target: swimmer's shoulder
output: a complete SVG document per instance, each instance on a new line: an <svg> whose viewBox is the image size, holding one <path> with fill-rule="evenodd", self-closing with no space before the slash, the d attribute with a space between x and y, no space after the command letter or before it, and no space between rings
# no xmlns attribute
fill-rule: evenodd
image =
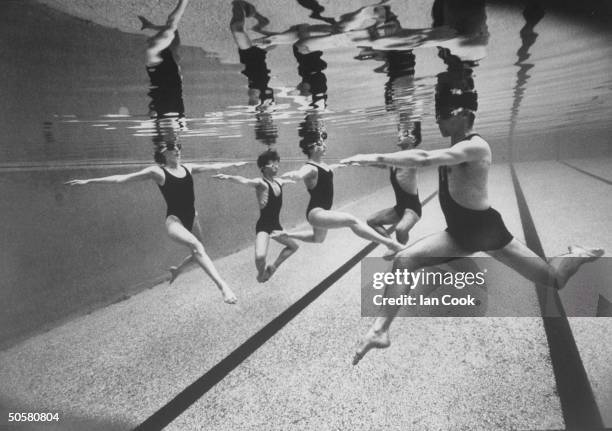
<svg viewBox="0 0 612 431"><path fill-rule="evenodd" d="M489 146L488 142L479 134L477 133L471 133L466 136L466 137L464 141L467 141L474 144L479 145L484 145Z"/></svg>
<svg viewBox="0 0 612 431"><path fill-rule="evenodd" d="M469 146L470 150L476 152L480 155L484 157L490 157L491 153L490 145L480 134L476 133L470 133L462 143L467 146Z"/></svg>
<svg viewBox="0 0 612 431"><path fill-rule="evenodd" d="M267 191L268 185L267 181L264 179L260 177L258 178L253 178L253 182L254 180L256 182L255 187L257 191Z"/></svg>
<svg viewBox="0 0 612 431"><path fill-rule="evenodd" d="M165 182L165 175L164 171L161 166L157 165L151 165L144 169L143 172L146 172L150 177L153 180L159 185L163 185Z"/></svg>

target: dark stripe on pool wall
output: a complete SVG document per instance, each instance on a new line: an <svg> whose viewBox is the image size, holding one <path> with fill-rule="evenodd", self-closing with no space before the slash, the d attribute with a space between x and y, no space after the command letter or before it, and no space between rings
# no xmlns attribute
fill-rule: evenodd
<svg viewBox="0 0 612 431"><path fill-rule="evenodd" d="M570 164L564 161L560 161L560 163L569 167L579 172L589 176L605 183L609 185L612 185L612 181L611 181L599 176L584 170Z"/></svg>
<svg viewBox="0 0 612 431"><path fill-rule="evenodd" d="M223 379L302 311L318 298L323 293L377 247L377 243L370 243L316 286L228 355L197 380L186 388L169 402L139 425L134 430L161 430L173 421L213 387ZM422 201L423 207L436 196L437 190Z"/></svg>
<svg viewBox="0 0 612 431"><path fill-rule="evenodd" d="M550 355L565 423L566 429L579 431L596 429L600 430L604 428L602 418L594 397L591 386L572 333L557 291L543 286L536 285L540 308L543 316L550 315L545 294L550 294L554 295L552 303L558 308L559 317L542 317L550 351ZM511 164L511 174L527 246L538 255L544 257L544 252L524 195L514 167Z"/></svg>

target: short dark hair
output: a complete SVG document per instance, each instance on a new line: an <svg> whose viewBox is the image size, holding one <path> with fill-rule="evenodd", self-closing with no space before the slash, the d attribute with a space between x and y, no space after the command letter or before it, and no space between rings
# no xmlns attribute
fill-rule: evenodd
<svg viewBox="0 0 612 431"><path fill-rule="evenodd" d="M163 165L166 164L166 158L164 153L168 150L173 151L177 145L180 149L180 143L178 143L178 136L158 135L153 138L154 152L154 161L159 164Z"/></svg>
<svg viewBox="0 0 612 431"><path fill-rule="evenodd" d="M310 157L312 150L317 143L321 141L325 141L327 138L327 132L323 130L319 131L310 131L299 134L303 137L299 142L299 146L304 154Z"/></svg>
<svg viewBox="0 0 612 431"><path fill-rule="evenodd" d="M474 112L472 111L468 111L466 112L466 116L468 123L468 127L472 128L476 117Z"/></svg>
<svg viewBox="0 0 612 431"><path fill-rule="evenodd" d="M154 160L157 164L164 165L166 164L166 160L165 156L162 151L158 150L157 149L154 153Z"/></svg>
<svg viewBox="0 0 612 431"><path fill-rule="evenodd" d="M280 157L277 151L273 150L267 150L259 155L257 161L257 166L261 169L267 165L270 161L280 161Z"/></svg>
<svg viewBox="0 0 612 431"><path fill-rule="evenodd" d="M412 125L411 131L411 135L414 137L415 141L414 147L418 146L422 142L421 123L420 121L415 121Z"/></svg>

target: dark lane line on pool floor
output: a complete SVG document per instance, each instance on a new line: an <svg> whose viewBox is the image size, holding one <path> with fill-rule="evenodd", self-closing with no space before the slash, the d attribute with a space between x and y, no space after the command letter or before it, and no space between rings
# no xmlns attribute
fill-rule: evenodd
<svg viewBox="0 0 612 431"><path fill-rule="evenodd" d="M564 161L560 161L558 162L573 169L581 173L596 179L605 183L609 185L612 185L612 181L608 180L604 178L589 172L577 167L570 164Z"/></svg>
<svg viewBox="0 0 612 431"><path fill-rule="evenodd" d="M378 243L370 243L361 250L297 301L280 314L214 366L208 371L134 429L135 431L150 430L161 430L179 416L204 395L279 331L357 264L377 247ZM437 190L421 202L423 207L437 195Z"/></svg>
<svg viewBox="0 0 612 431"><path fill-rule="evenodd" d="M557 290L536 284L536 290L550 352L550 356L564 419L567 430L581 431L586 430L604 429L602 418L572 332ZM519 212L527 246L538 255L545 259L543 248L530 212L513 164L510 166ZM552 303L560 317L544 317L551 313L550 307ZM552 294L552 299L546 296Z"/></svg>

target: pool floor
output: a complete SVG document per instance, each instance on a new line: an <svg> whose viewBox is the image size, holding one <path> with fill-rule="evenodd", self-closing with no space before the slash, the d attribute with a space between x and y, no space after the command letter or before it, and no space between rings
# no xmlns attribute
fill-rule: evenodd
<svg viewBox="0 0 612 431"><path fill-rule="evenodd" d="M457 430L566 429L574 413L568 411L554 366L564 355L552 353L542 317L440 318L398 318L391 330L392 345L388 350L370 352L356 368L350 363L354 346L372 319L360 317L360 265L344 265L367 244L346 230L332 231L323 245L304 244L267 284L256 284L252 246L214 262L240 298L238 306L227 306L200 270L191 270L170 286L163 283L127 299L71 321L0 352L0 404L2 412L48 411L61 413L57 429L131 429L149 419L169 422L169 430L200 429L228 430L347 429ZM519 163L514 166L542 247L548 256L562 253L567 245L591 240L593 231L608 224L610 159ZM605 426L612 427L612 343L612 318L567 318L596 406ZM525 240L509 165L495 165L491 171L491 200L517 238ZM331 287L258 343L249 338L287 310L322 281ZM436 198L424 206L423 218L411 232L411 241L437 231L445 225ZM344 207L361 219L392 201L390 187ZM435 171L427 171L421 177L420 194L423 199L437 190ZM524 279L517 291L528 303L538 301L532 284ZM602 235L596 245L612 251L611 237ZM567 307L576 286L569 285L561 296ZM380 256L383 251L379 246L369 256Z"/></svg>

